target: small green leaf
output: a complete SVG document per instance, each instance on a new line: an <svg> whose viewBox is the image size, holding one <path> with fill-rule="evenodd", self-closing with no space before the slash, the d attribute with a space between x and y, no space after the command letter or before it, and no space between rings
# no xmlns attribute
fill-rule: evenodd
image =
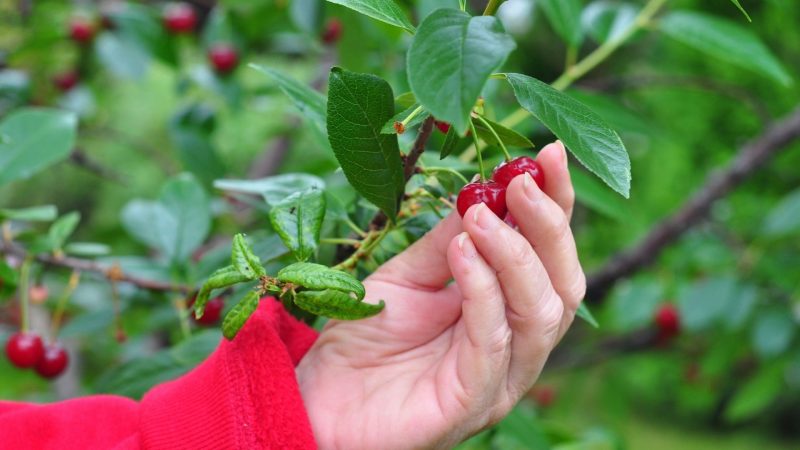
<svg viewBox="0 0 800 450"><path fill-rule="evenodd" d="M800 234L800 189L796 189L786 196L769 212L762 225L762 231L766 236L773 237L781 237L796 234Z"/></svg>
<svg viewBox="0 0 800 450"><path fill-rule="evenodd" d="M585 321L594 328L599 328L599 324L591 312L586 304L582 302L579 306L576 311L576 315Z"/></svg>
<svg viewBox="0 0 800 450"><path fill-rule="evenodd" d="M635 21L639 11L639 6L628 3L616 2L612 2L602 0L595 1L586 6L581 15L581 23L587 34L591 36L596 42L602 43L615 41L626 34Z"/></svg>
<svg viewBox="0 0 800 450"><path fill-rule="evenodd" d="M421 24L408 52L407 61L408 82L418 101L439 120L449 122L462 136L469 127L469 116L489 76L500 68L516 45L513 40L504 30L499 20L492 16L473 17L464 12L451 9L439 9L430 14Z"/></svg>
<svg viewBox="0 0 800 450"><path fill-rule="evenodd" d="M791 315L791 311L781 308L775 308L760 313L757 317L753 326L752 337L753 347L755 351L760 357L765 359L775 357L784 353L789 347L794 337L797 327Z"/></svg>
<svg viewBox="0 0 800 450"><path fill-rule="evenodd" d="M251 279L239 272L236 267L231 265L217 270L213 273L201 287L196 296L194 306L195 315L198 319L203 315L206 303L208 302L210 295L213 290L228 287Z"/></svg>
<svg viewBox="0 0 800 450"><path fill-rule="evenodd" d="M724 19L697 12L683 11L673 11L659 21L659 29L669 36L676 40L718 59L768 77L785 86L791 85L793 81L791 76L783 65L754 33L738 24Z"/></svg>
<svg viewBox="0 0 800 450"><path fill-rule="evenodd" d="M74 211L63 216L54 222L50 227L48 231L48 239L52 250L53 249L60 249L63 247L66 240L74 231L80 220L80 213Z"/></svg>
<svg viewBox="0 0 800 450"><path fill-rule="evenodd" d="M578 168L570 168L570 176L575 192L575 197L576 201L590 209L616 221L623 222L629 219L630 213L624 200L619 197L609 188L590 174L585 171Z"/></svg>
<svg viewBox="0 0 800 450"><path fill-rule="evenodd" d="M553 28L558 34L569 46L577 48L581 44L583 37L580 20L582 7L580 0L540 0L538 3L543 10Z"/></svg>
<svg viewBox="0 0 800 450"><path fill-rule="evenodd" d="M18 209L0 209L0 220L12 220L38 222L48 222L53 220L58 216L57 208L53 205L43 205L45 206L40 206Z"/></svg>
<svg viewBox="0 0 800 450"><path fill-rule="evenodd" d="M72 113L53 109L35 108L23 108L13 112L0 121L0 186L15 180L27 178L44 169L67 158L71 152L75 143L77 128L77 117Z"/></svg>
<svg viewBox="0 0 800 450"><path fill-rule="evenodd" d="M613 189L627 198L629 197L631 176L630 171L630 161L626 150L618 134L607 125L602 118L581 103L569 96L534 78L519 74L509 73L507 77L521 106L532 114L558 137L583 165L597 175Z"/></svg>
<svg viewBox="0 0 800 450"><path fill-rule="evenodd" d="M326 133L326 99L323 95L306 85L301 83L281 72L272 68L251 64L250 66L275 80L281 90L293 103L303 116L310 120L322 133Z"/></svg>
<svg viewBox="0 0 800 450"><path fill-rule="evenodd" d="M289 283L311 290L337 290L349 294L354 294L357 300L362 300L365 295L365 290L362 283L348 273L319 264L302 262L287 266L279 271L276 277L280 282Z"/></svg>
<svg viewBox="0 0 800 450"><path fill-rule="evenodd" d="M312 189L292 194L280 203L274 205L269 214L270 223L281 238L283 242L292 252L298 260L305 261L316 253L320 237L320 233L326 210L326 201L324 192L316 189Z"/></svg>
<svg viewBox="0 0 800 450"><path fill-rule="evenodd" d="M464 141L466 138L459 136L454 127L451 126L448 131L441 149L440 154L440 159L444 159L451 154L458 147L460 142Z"/></svg>
<svg viewBox="0 0 800 450"><path fill-rule="evenodd" d="M256 291L251 291L228 312L223 321L222 328L223 334L227 340L233 340L240 330L249 318L256 310L259 304L259 297Z"/></svg>
<svg viewBox="0 0 800 450"><path fill-rule="evenodd" d="M403 29L413 34L416 30L409 20L405 12L392 0L328 0L329 2L341 5L354 10L360 13L375 19Z"/></svg>
<svg viewBox="0 0 800 450"><path fill-rule="evenodd" d="M739 9L749 22L753 22L751 18L745 9L744 9L739 0L731 0L732 3Z"/></svg>
<svg viewBox="0 0 800 450"><path fill-rule="evenodd" d="M259 259L253 252L244 235L240 233L235 235L232 243L231 262L238 272L250 280L265 275L265 271L261 264Z"/></svg>
<svg viewBox="0 0 800 450"><path fill-rule="evenodd" d="M288 173L260 179L252 180L238 180L228 179L218 180L214 182L214 187L218 189L230 192L239 193L261 195L269 205L273 205L279 203L287 197L295 192L311 189L325 189L325 182L320 178L313 175L301 173Z"/></svg>
<svg viewBox="0 0 800 450"><path fill-rule="evenodd" d="M724 418L729 422L739 422L750 418L754 418L776 401L785 388L785 379L783 365L777 362L762 369L752 378L741 385L730 401L724 413Z"/></svg>
<svg viewBox="0 0 800 450"><path fill-rule="evenodd" d="M346 292L335 290L323 290L321 291L304 291L297 293L294 300L296 305L302 309L312 313L318 315L340 320L356 320L365 318L376 315L382 311L385 305L382 299L378 305L374 304L366 303L354 298Z"/></svg>
<svg viewBox="0 0 800 450"><path fill-rule="evenodd" d="M535 146L529 139L521 134L494 121L484 118L484 119L494 130L500 139L506 146L523 147L531 148ZM500 145L491 130L480 120L473 118L472 120L479 137L489 145L496 146Z"/></svg>
<svg viewBox="0 0 800 450"><path fill-rule="evenodd" d="M72 255L89 257L98 256L102 256L110 254L111 248L106 244L90 242L71 242L64 247L64 251L68 254Z"/></svg>
<svg viewBox="0 0 800 450"><path fill-rule="evenodd" d="M405 182L403 174L403 168L396 135L381 135L382 126L394 115L394 100L392 90L387 82L374 75L355 73L335 67L330 71L328 110L327 120L329 141L346 177L351 185L365 198L377 206L393 221L396 217L399 199L404 190Z"/></svg>
<svg viewBox="0 0 800 450"><path fill-rule="evenodd" d="M394 123L403 121L421 106L415 103L406 109L397 114L386 122L381 130L381 134L398 134ZM428 112L423 110L418 113L404 126L406 130L420 124L431 115Z"/></svg>

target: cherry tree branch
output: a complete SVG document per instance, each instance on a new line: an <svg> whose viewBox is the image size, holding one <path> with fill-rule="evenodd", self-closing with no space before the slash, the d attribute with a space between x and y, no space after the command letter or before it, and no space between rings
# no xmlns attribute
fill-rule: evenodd
<svg viewBox="0 0 800 450"><path fill-rule="evenodd" d="M684 205L654 228L637 244L611 258L603 267L588 276L587 300L599 302L618 280L629 276L646 267L656 259L663 249L679 238L683 233L707 216L713 204L741 184L771 158L800 137L800 106L795 111L767 128L761 135L744 145L733 160L724 169L710 173L706 181Z"/></svg>
<svg viewBox="0 0 800 450"><path fill-rule="evenodd" d="M32 257L38 262L47 266L67 268L84 272L91 272L99 274L104 277L116 281L129 283L143 289L154 291L160 291L179 292L188 293L194 289L190 286L183 285L160 281L146 279L128 274L120 271L116 271L112 274L112 268L98 263L94 261L64 256L58 257L47 254L39 254ZM19 246L7 241L0 241L0 254L9 255L16 257L23 260L30 255L26 250Z"/></svg>

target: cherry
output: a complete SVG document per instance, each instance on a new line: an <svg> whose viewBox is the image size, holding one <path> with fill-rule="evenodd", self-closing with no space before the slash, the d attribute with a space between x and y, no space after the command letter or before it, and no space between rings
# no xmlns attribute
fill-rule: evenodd
<svg viewBox="0 0 800 450"><path fill-rule="evenodd" d="M214 325L219 321L224 305L223 297L217 297L208 301L206 304L203 316L197 319L192 311L191 316L195 322L201 325ZM195 298L193 297L188 304L188 308L193 308Z"/></svg>
<svg viewBox="0 0 800 450"><path fill-rule="evenodd" d="M34 333L25 333L19 332L12 335L7 342L5 350L7 356L11 363L20 368L27 368L35 366L43 354L43 345L40 337Z"/></svg>
<svg viewBox="0 0 800 450"><path fill-rule="evenodd" d="M333 19L328 20L322 33L321 38L323 43L328 45L332 45L339 41L341 37L342 31L342 24L340 20L336 18L331 18Z"/></svg>
<svg viewBox="0 0 800 450"><path fill-rule="evenodd" d="M79 80L79 74L75 71L69 71L58 74L53 77L53 83L58 90L62 92L68 92L78 84Z"/></svg>
<svg viewBox="0 0 800 450"><path fill-rule="evenodd" d="M69 29L69 34L72 40L80 44L87 44L92 41L95 33L94 24L84 17L73 17L70 22Z"/></svg>
<svg viewBox="0 0 800 450"><path fill-rule="evenodd" d="M57 343L49 344L44 347L44 351L41 357L35 365L35 371L43 378L49 379L57 377L63 373L68 364L68 354L61 344Z"/></svg>
<svg viewBox="0 0 800 450"><path fill-rule="evenodd" d="M540 189L544 189L545 183L545 179L544 172L540 164L530 157L525 156L521 156L501 164L494 169L492 179L498 183L507 187L516 176L526 173L530 174Z"/></svg>
<svg viewBox="0 0 800 450"><path fill-rule="evenodd" d="M506 187L490 180L482 182L473 182L464 186L460 192L457 199L457 209L462 218L468 209L473 205L481 203L485 203L498 217L503 218L505 217L507 210L505 199Z"/></svg>
<svg viewBox="0 0 800 450"><path fill-rule="evenodd" d="M446 134L448 133L450 128L450 124L447 122L435 120L434 123L438 130L443 133Z"/></svg>
<svg viewBox="0 0 800 450"><path fill-rule="evenodd" d="M551 386L545 385L543 386L537 386L533 388L531 392L531 396L537 405L542 408L546 408L552 405L556 399L557 395L556 389Z"/></svg>
<svg viewBox="0 0 800 450"><path fill-rule="evenodd" d="M213 45L208 51L208 58L217 73L222 74L227 74L234 70L238 64L239 58L237 50L231 45L223 43L219 43Z"/></svg>
<svg viewBox="0 0 800 450"><path fill-rule="evenodd" d="M164 11L163 18L163 23L165 27L169 32L174 34L191 33L194 29L196 25L197 19L194 9L187 3L180 2L168 5Z"/></svg>
<svg viewBox="0 0 800 450"><path fill-rule="evenodd" d="M678 335L680 330L680 318L678 310L671 304L663 304L657 311L654 320L658 330L658 343L665 343Z"/></svg>

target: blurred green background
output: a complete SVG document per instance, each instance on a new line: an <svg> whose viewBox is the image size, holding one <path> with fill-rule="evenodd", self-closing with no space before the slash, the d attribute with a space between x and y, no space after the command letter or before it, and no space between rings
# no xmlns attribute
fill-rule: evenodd
<svg viewBox="0 0 800 450"><path fill-rule="evenodd" d="M1 208L54 204L61 212L80 211L82 219L74 240L107 243L115 256L128 255L141 273L152 274L147 248L126 232L119 214L133 198L154 199L168 178L191 170L212 195L213 229L209 243L237 232L268 229L263 212L227 201L210 184L216 178L257 178L280 173L306 172L318 175L349 196L332 153L271 79L247 66L248 62L279 69L305 83L323 88L331 64L387 78L396 94L407 91L404 54L410 40L400 31L336 5L310 0L196 2L203 28L193 36L169 36L160 30L161 2L0 1L0 118L24 103L76 110L80 117L78 149L104 171L102 175L68 160L28 178L0 187ZM708 217L669 246L653 265L618 283L606 296L586 299L601 327L576 322L529 399L504 422L463 445L467 448L791 449L800 447L800 214L800 142L793 142L712 208ZM750 24L729 1L672 0L666 8L700 11L731 21L759 36L796 81L786 87L749 70L706 55L655 30L640 31L624 48L577 83L569 92L601 114L621 134L632 159L632 198L624 200L575 164L576 179L585 182L572 224L587 274L602 266L615 252L634 244L691 196L715 170L725 167L745 142L762 134L766 126L800 106L800 3L793 0L741 1L754 20ZM205 329L183 343L170 298L122 287L123 324L129 340L115 342L109 284L87 275L73 298L62 337L77 354L69 375L54 383L43 382L0 359L0 399L42 401L103 391L138 396L151 384L184 372L215 346L218 332ZM512 0L498 14L519 45L505 68L552 82L563 71L566 48L534 0ZM70 18L79 13L97 18L102 13L126 22L102 33L83 51L65 36ZM218 40L236 44L243 64L230 77L215 76L206 64L205 49ZM665 303L676 306L682 324L676 338L653 344L654 316ZM484 92L491 115L501 118L516 109L511 91L492 80ZM40 310L50 310L69 273L61 271L36 272L37 280L48 286L52 298ZM418 20L438 6L457 6L458 1L399 1ZM541 148L553 138L531 118L517 127ZM14 331L14 301L0 302L0 338ZM55 88L52 77L77 68L82 83L65 93ZM319 37L332 18L342 21L342 37L335 45L324 45ZM582 2L581 7L639 8L644 2ZM579 52L583 56L598 45L587 37ZM443 136L436 135L430 146L435 152ZM484 5L470 2L475 13Z"/></svg>

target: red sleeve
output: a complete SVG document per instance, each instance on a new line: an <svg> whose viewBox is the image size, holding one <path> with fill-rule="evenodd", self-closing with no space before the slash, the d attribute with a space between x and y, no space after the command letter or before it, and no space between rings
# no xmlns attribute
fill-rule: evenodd
<svg viewBox="0 0 800 450"><path fill-rule="evenodd" d="M264 299L259 308L233 342L223 341L212 355L199 366L181 378L153 387L139 403L123 397L97 395L44 405L7 402L0 402L0 449L305 449L316 448L293 368L315 340L315 332L290 316L276 300Z"/></svg>

